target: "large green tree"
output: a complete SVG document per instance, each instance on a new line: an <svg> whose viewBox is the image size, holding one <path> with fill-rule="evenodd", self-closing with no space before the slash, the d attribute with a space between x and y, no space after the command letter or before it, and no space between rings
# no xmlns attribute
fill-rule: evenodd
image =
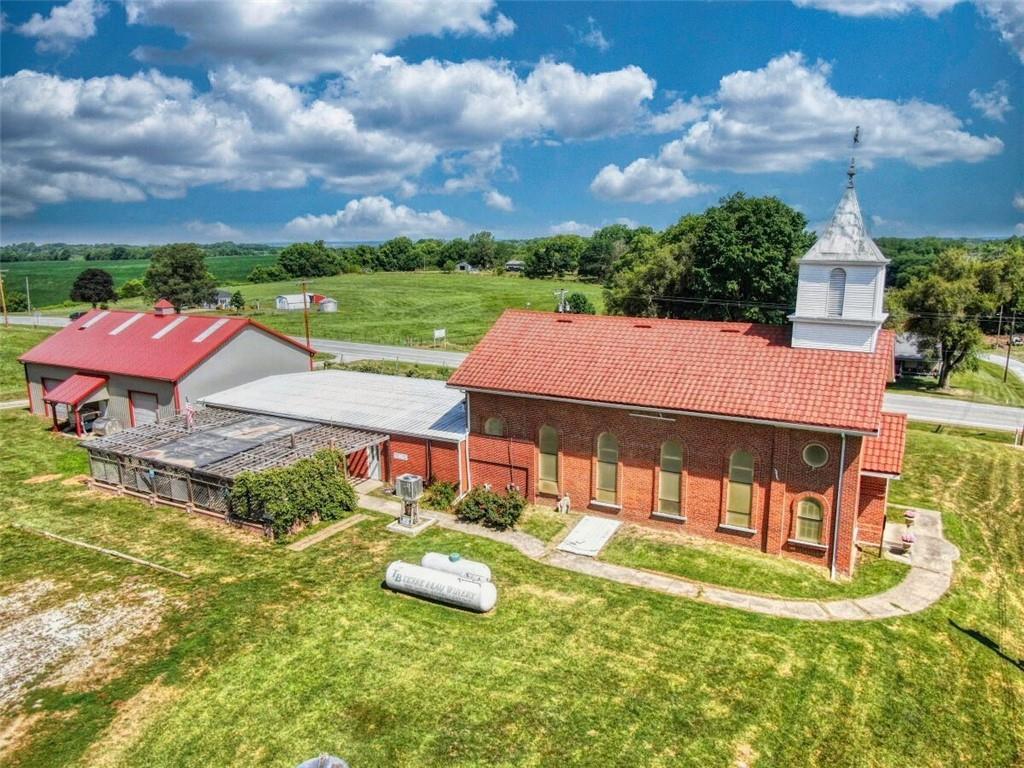
<svg viewBox="0 0 1024 768"><path fill-rule="evenodd" d="M319 277L337 274L339 270L338 263L334 253L327 248L323 240L319 240L312 243L304 242L294 243L282 250L278 257L278 265L291 277Z"/></svg>
<svg viewBox="0 0 1024 768"><path fill-rule="evenodd" d="M612 276L607 281L607 307L610 312L705 319L783 323L795 301L796 261L814 243L814 235L806 231L806 217L774 197L749 198L738 192L701 214L687 215L660 234L634 234L629 248L616 260Z"/></svg>
<svg viewBox="0 0 1024 768"><path fill-rule="evenodd" d="M574 272L578 269L580 255L586 242L581 236L567 234L532 241L528 246L524 262L524 276L531 278L558 276Z"/></svg>
<svg viewBox="0 0 1024 768"><path fill-rule="evenodd" d="M473 266L484 269L489 269L495 266L497 253L496 242L491 232L487 231L481 231L470 236L468 240L468 260Z"/></svg>
<svg viewBox="0 0 1024 768"><path fill-rule="evenodd" d="M603 282L611 274L614 264L628 250L634 231L624 224L614 224L595 231L588 239L580 255L578 271L581 278Z"/></svg>
<svg viewBox="0 0 1024 768"><path fill-rule="evenodd" d="M206 267L203 251L195 243L178 243L161 246L155 250L144 278L147 296L153 299L166 298L179 312L182 307L197 306L214 301L217 283Z"/></svg>
<svg viewBox="0 0 1024 768"><path fill-rule="evenodd" d="M983 335L979 325L979 315L991 313L999 302L999 295L990 290L993 286L989 272L991 267L969 256L961 248L939 254L929 275L912 279L907 287L891 295L891 302L898 305L897 313L905 317L904 327L938 350L940 367L938 384L940 388L948 388L950 376L959 370L970 369L976 365L976 354L983 341Z"/></svg>
<svg viewBox="0 0 1024 768"><path fill-rule="evenodd" d="M413 271L422 265L420 259L420 253L410 238L404 236L400 236L384 242L377 248L377 260L379 269L385 271Z"/></svg>
<svg viewBox="0 0 1024 768"><path fill-rule="evenodd" d="M99 303L111 301L117 298L112 275L104 270L95 268L88 268L79 273L75 279L70 291L70 300L90 303L94 308Z"/></svg>

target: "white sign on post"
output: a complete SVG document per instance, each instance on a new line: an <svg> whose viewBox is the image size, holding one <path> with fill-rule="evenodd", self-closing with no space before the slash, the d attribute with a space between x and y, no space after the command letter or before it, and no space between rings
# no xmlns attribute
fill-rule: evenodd
<svg viewBox="0 0 1024 768"><path fill-rule="evenodd" d="M442 328L443 329L435 329L433 333L434 341L442 340L446 338L446 329Z"/></svg>

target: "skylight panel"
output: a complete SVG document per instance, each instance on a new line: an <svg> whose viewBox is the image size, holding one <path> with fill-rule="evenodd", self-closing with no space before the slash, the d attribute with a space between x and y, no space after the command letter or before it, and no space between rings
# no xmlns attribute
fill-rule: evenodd
<svg viewBox="0 0 1024 768"><path fill-rule="evenodd" d="M169 333L175 328L187 320L187 317L178 317L167 325L155 333L151 338L155 340L161 339Z"/></svg>
<svg viewBox="0 0 1024 768"><path fill-rule="evenodd" d="M214 333L225 325L229 321L226 319L221 319L212 324L193 339L193 343L200 343L204 341Z"/></svg>
<svg viewBox="0 0 1024 768"><path fill-rule="evenodd" d="M137 313L123 322L115 328L109 332L109 335L118 335L146 314L144 313Z"/></svg>
<svg viewBox="0 0 1024 768"><path fill-rule="evenodd" d="M89 328L91 327L109 315L111 313L108 311L103 311L98 314L79 327L79 329Z"/></svg>

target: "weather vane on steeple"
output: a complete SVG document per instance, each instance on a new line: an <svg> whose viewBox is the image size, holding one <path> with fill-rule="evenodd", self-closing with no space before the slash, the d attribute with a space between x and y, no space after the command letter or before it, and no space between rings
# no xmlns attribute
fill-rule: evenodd
<svg viewBox="0 0 1024 768"><path fill-rule="evenodd" d="M847 172L848 178L848 188L854 188L854 177L856 174L855 161L855 157L851 156L850 164ZM853 148L854 152L860 143L860 126L856 125L852 141Z"/></svg>

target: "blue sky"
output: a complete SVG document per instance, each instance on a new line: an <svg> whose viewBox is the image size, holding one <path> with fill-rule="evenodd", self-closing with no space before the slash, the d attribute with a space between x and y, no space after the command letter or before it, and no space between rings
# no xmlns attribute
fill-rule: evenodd
<svg viewBox="0 0 1024 768"><path fill-rule="evenodd" d="M439 0L427 3L282 3L72 0L64 3L2 3L2 240L155 242L171 240L375 240L398 235L451 237L487 228L503 238L581 231L622 220L660 228L735 191L778 195L820 227L840 195L854 125L861 125L858 186L875 235L1006 236L1024 232L1024 5L998 0L808 0L750 3L494 3L487 0Z"/></svg>

